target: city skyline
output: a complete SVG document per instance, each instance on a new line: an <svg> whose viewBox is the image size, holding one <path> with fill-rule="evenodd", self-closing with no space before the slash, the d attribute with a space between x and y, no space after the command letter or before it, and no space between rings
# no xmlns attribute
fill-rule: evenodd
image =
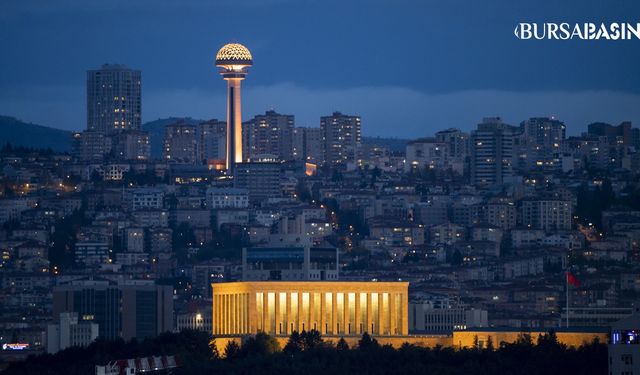
<svg viewBox="0 0 640 375"><path fill-rule="evenodd" d="M52 7L36 3L7 5L2 25L8 53L16 56L65 55L65 64L47 63L41 59L8 59L2 62L3 71L13 72L0 78L0 113L48 126L70 130L85 129L83 74L107 62L122 63L143 73L142 122L168 117L224 118L224 92L215 81L213 61L217 47L227 41L242 41L260 57L250 83L245 88L244 117L249 117L270 108L296 115L299 126L317 126L319 117L334 111L358 114L363 118L365 135L411 138L434 133L440 128L457 127L469 132L482 117L500 116L512 125L531 117L556 116L567 124L567 134L578 134L588 123L600 121L616 124L625 121L639 122L637 77L627 75L638 52L633 47L635 42L533 41L518 40L512 33L518 22L532 19L543 21L550 17L569 22L589 19L607 21L627 18L639 6L630 2L611 7L595 2L564 3L556 6L530 5L516 7L500 2L489 3L486 10L474 5L448 5L429 13L431 3L411 4L425 11L408 12L412 7L399 6L387 15L381 2L373 2L366 8L346 3L339 17L312 1L304 4L316 13L309 17L300 5L280 0L266 6L252 1L239 4L251 26L238 30L222 18L212 25L203 26L200 18L233 9L231 3L192 2L186 8L164 3L154 7L145 1L119 12L115 4L88 8L73 0ZM388 66L401 61L404 51L411 54L410 74L392 74ZM120 28L86 22L94 17L118 12ZM336 30L316 26L333 23L350 29L338 38ZM188 28L160 27L163 22L171 26L177 19L190 20ZM65 50L78 43L86 46L86 54ZM64 23L64 33L46 33L51 29L60 29ZM149 22L153 27L140 29L140 21ZM28 31L15 35L27 22ZM360 11L367 15L363 20L354 16ZM290 62L285 70L279 67L282 61Z"/></svg>
<svg viewBox="0 0 640 375"><path fill-rule="evenodd" d="M350 2L306 0L135 1L116 0L91 6L79 0L31 0L0 5L0 40L8 56L0 61L0 366L1 374L217 374L221 373L388 374L432 373L471 374L606 373L624 375L640 372L640 101L640 76L633 74L640 54L640 21L627 20L640 5L571 0L560 3L514 4L508 1L439 3L413 0Z"/></svg>

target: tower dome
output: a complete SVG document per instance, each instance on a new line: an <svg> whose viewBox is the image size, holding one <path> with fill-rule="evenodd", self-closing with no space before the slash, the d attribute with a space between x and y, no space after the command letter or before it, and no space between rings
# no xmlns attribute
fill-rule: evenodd
<svg viewBox="0 0 640 375"><path fill-rule="evenodd" d="M244 45L237 43L232 43L224 45L217 53L216 56L216 66L235 65L239 65L252 66L252 56L250 52Z"/></svg>

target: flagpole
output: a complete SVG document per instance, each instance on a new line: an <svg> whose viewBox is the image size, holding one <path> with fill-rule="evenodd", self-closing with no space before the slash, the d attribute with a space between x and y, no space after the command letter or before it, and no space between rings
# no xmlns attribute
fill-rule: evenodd
<svg viewBox="0 0 640 375"><path fill-rule="evenodd" d="M569 277L568 270L565 274L566 290L566 328L569 328Z"/></svg>

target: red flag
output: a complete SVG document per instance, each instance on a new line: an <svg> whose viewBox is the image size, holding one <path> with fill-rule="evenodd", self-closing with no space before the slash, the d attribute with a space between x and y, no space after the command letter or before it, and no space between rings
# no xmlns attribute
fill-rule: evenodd
<svg viewBox="0 0 640 375"><path fill-rule="evenodd" d="M580 286L580 282L572 272L568 271L567 274L567 283L575 287L579 287Z"/></svg>

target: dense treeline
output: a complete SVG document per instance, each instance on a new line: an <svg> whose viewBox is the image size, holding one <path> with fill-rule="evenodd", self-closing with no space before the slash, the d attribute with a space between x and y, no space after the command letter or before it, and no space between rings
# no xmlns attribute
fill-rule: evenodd
<svg viewBox="0 0 640 375"><path fill-rule="evenodd" d="M507 374L553 374L560 373L583 374L607 374L607 346L597 341L577 348L569 348L557 342L553 333L535 338L523 334L515 344L498 343L495 348L490 341L487 348L456 349L447 347L425 348L406 344L398 349L381 345L374 339L365 334L356 347L350 348L343 339L335 345L325 342L317 331L292 334L287 344L281 349L277 341L265 334L259 334L246 340L241 347L232 343L225 348L224 353L217 353L207 333L192 331L184 331L178 334L163 334L156 338L142 341L98 341L86 348L71 348L52 355L41 355L9 367L5 374L40 375L51 374L84 375L94 373L94 364L104 364L111 360L132 358L153 355L176 355L182 364L182 368L174 370L172 374L306 374Z"/></svg>

